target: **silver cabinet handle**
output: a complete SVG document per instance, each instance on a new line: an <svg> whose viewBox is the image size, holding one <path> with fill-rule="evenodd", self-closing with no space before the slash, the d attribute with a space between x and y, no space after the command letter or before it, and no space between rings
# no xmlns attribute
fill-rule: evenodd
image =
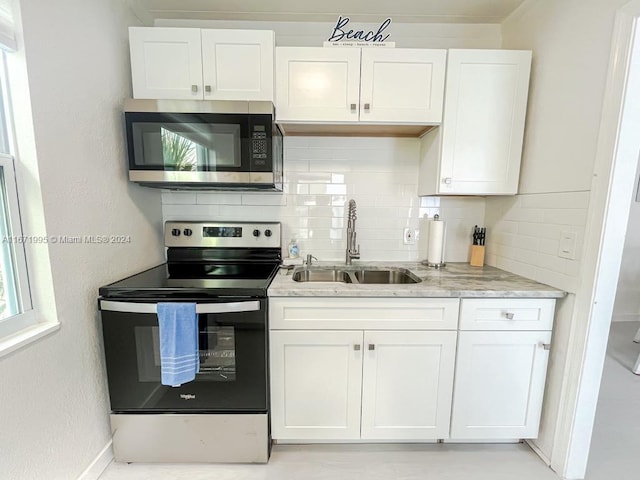
<svg viewBox="0 0 640 480"><path fill-rule="evenodd" d="M514 313L508 312L504 312L504 314L505 318L510 320L514 319Z"/></svg>
<svg viewBox="0 0 640 480"><path fill-rule="evenodd" d="M549 351L551 346L551 345L546 343L542 343L539 345L545 349L543 350Z"/></svg>
<svg viewBox="0 0 640 480"><path fill-rule="evenodd" d="M205 85L205 92L209 93L213 90L212 89L211 85Z"/></svg>
<svg viewBox="0 0 640 480"><path fill-rule="evenodd" d="M442 178L442 183L446 184L448 185L452 183L452 178L450 177L446 177Z"/></svg>
<svg viewBox="0 0 640 480"><path fill-rule="evenodd" d="M368 350L371 351L375 350L375 344L369 344L368 346Z"/></svg>
<svg viewBox="0 0 640 480"><path fill-rule="evenodd" d="M355 103L351 103L350 106L351 111L354 112L356 111L357 104Z"/></svg>
<svg viewBox="0 0 640 480"><path fill-rule="evenodd" d="M355 344L354 347L354 351L360 351L361 349L361 345L359 344Z"/></svg>
<svg viewBox="0 0 640 480"><path fill-rule="evenodd" d="M370 103L365 103L364 106L364 110L368 112L370 109Z"/></svg>
<svg viewBox="0 0 640 480"><path fill-rule="evenodd" d="M198 85L195 85L195 84L191 86L191 89L192 93L197 93L198 91Z"/></svg>

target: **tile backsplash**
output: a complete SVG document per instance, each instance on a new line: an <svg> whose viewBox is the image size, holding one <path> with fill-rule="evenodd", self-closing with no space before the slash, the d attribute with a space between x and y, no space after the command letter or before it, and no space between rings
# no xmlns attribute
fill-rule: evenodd
<svg viewBox="0 0 640 480"><path fill-rule="evenodd" d="M343 261L346 245L346 218L348 201L352 198L357 201L357 217L356 226L362 261L411 261L424 259L424 252L419 248L420 220L425 214L431 217L437 213L447 222L445 261L468 261L471 230L474 224L483 224L485 211L485 198L417 197L419 140L414 138L327 137L285 137L284 160L285 184L283 193L225 192L162 192L163 220L277 221L283 224L282 244L284 248L293 237L298 241L301 256L311 253L320 260ZM414 244L403 244L404 228L410 228L416 235Z"/></svg>
<svg viewBox="0 0 640 480"><path fill-rule="evenodd" d="M573 293L577 290L580 280L580 269L590 192L586 191L572 192L529 194L523 194L513 197L496 197L487 200L487 224L491 234L487 243L487 263L494 266ZM559 255L561 239L564 233L571 233L576 235L576 243L572 258L563 258Z"/></svg>

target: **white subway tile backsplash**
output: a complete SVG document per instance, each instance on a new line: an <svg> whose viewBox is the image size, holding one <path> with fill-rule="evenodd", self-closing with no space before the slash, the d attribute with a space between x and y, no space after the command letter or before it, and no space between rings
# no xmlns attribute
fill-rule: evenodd
<svg viewBox="0 0 640 480"><path fill-rule="evenodd" d="M417 193L419 143L418 139L353 137L284 137L284 193L218 192L167 192L162 196L164 219L248 221L278 221L282 223L282 242L285 248L291 238L298 239L301 256L311 253L321 260L344 262L347 203L351 197L357 201L357 229L362 261L388 260L393 261L418 261L418 242L409 246L403 243L403 228L412 228L419 234L419 216L439 214L447 221L448 234L445 261L468 261L473 224L484 224L485 198L431 197L418 198Z"/></svg>
<svg viewBox="0 0 640 480"><path fill-rule="evenodd" d="M590 192L563 192L543 194L525 194L507 198L488 198L486 205L488 233L487 263L573 293L579 284L580 262ZM576 261L558 257L559 241L563 231L577 232Z"/></svg>
<svg viewBox="0 0 640 480"><path fill-rule="evenodd" d="M243 193L241 196L241 201L242 205L270 205L268 206L280 205L282 206L287 205L287 196L283 194L276 193L270 194L259 194Z"/></svg>
<svg viewBox="0 0 640 480"><path fill-rule="evenodd" d="M220 206L216 205L198 205L194 204L190 205L185 205L163 204L163 213L164 221L171 220L217 220L220 216Z"/></svg>
<svg viewBox="0 0 640 480"><path fill-rule="evenodd" d="M196 202L194 203L200 204L223 205L240 205L242 202L242 195L238 193L215 193L207 192L205 193L197 193Z"/></svg>
<svg viewBox="0 0 640 480"><path fill-rule="evenodd" d="M163 191L161 194L161 198L162 204L192 204L196 202L196 193L190 192L183 192Z"/></svg>
<svg viewBox="0 0 640 480"><path fill-rule="evenodd" d="M544 222L550 224L555 224L573 226L584 226L586 223L587 209L571 209L559 208L557 209L549 209L544 212Z"/></svg>

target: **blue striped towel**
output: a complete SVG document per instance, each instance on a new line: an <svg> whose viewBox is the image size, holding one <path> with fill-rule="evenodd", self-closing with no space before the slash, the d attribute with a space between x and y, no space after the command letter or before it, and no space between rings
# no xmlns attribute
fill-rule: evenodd
<svg viewBox="0 0 640 480"><path fill-rule="evenodd" d="M159 334L161 369L161 384L176 387L193 380L199 369L198 322L195 303L170 303L157 303L157 313L159 324Z"/></svg>

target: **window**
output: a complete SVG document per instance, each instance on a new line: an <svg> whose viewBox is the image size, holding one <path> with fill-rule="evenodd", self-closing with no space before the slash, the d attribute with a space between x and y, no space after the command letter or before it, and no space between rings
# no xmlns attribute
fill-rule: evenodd
<svg viewBox="0 0 640 480"><path fill-rule="evenodd" d="M6 68L4 53L2 53L0 64L1 71L0 78L0 338L13 334L35 322L35 318L27 313L32 309L25 251L25 244L29 239L22 235L18 195L16 184L16 180L13 150L11 138L11 118L7 93Z"/></svg>

